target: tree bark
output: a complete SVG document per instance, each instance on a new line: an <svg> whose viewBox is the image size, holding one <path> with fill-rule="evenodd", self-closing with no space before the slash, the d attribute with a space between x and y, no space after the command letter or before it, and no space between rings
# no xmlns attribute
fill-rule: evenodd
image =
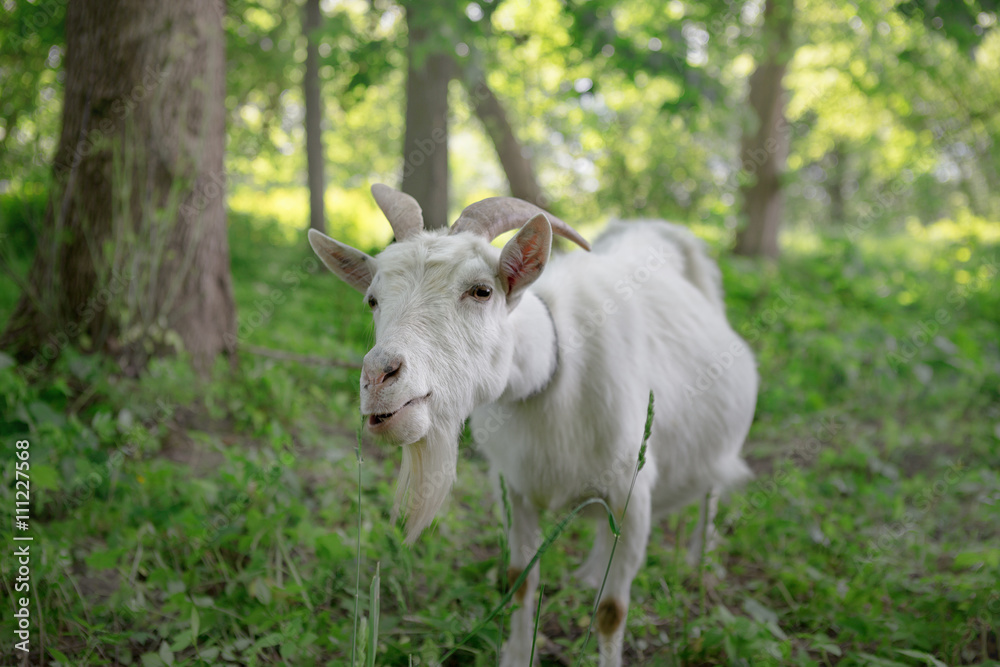
<svg viewBox="0 0 1000 667"><path fill-rule="evenodd" d="M766 0L763 23L764 55L750 78L748 102L754 113L757 126L744 132L741 144L741 154L744 173L752 181L741 187L746 225L737 236L735 253L745 255L762 255L775 258L779 255L778 237L784 206L781 180L788 151L789 138L784 115L784 92L782 80L792 53L790 40L794 0Z"/></svg>
<svg viewBox="0 0 1000 667"><path fill-rule="evenodd" d="M502 104L487 84L482 72L468 72L464 80L474 111L484 126L494 146L503 169L508 180L512 196L525 200L544 208L549 204L537 181L531 160L515 135Z"/></svg>
<svg viewBox="0 0 1000 667"><path fill-rule="evenodd" d="M428 229L448 226L448 85L453 73L453 62L449 54L439 50L432 27L420 23L420 9L408 7L406 12L408 28L408 65L406 91L407 99L405 119L404 162L402 177L402 191L414 197L423 211L424 227Z"/></svg>
<svg viewBox="0 0 1000 667"><path fill-rule="evenodd" d="M322 115L321 86L319 75L319 63L318 42L313 33L320 27L322 19L319 0L306 0L303 27L308 39L303 82L305 102L305 127L308 181L310 200L310 228L325 232L325 214L324 193L325 189L324 158L321 124Z"/></svg>
<svg viewBox="0 0 1000 667"><path fill-rule="evenodd" d="M114 353L127 371L139 371L151 355L168 352L179 340L200 370L206 370L218 354L234 350L236 325L226 232L224 152L225 128L225 58L221 1L181 0L160 3L141 0L109 0L105 2L70 2L66 17L65 93L61 133L54 163L52 198L26 289L0 340L0 345L23 361L33 358L28 370L40 371L67 345L76 341L86 348Z"/></svg>

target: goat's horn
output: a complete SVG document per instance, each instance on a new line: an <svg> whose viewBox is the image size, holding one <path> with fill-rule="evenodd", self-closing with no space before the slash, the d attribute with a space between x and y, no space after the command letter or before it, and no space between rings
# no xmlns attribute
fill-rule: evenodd
<svg viewBox="0 0 1000 667"><path fill-rule="evenodd" d="M373 184L371 188L372 195L392 227L396 240L400 241L418 232L422 231L423 227L422 211L417 201L411 196L382 184Z"/></svg>
<svg viewBox="0 0 1000 667"><path fill-rule="evenodd" d="M550 223L553 232L570 240L589 251L591 246L580 234L565 222L535 205L521 199L510 197L492 197L467 206L451 228L448 234L454 234L467 231L481 235L490 240L509 230L518 228L534 216L540 213L545 214Z"/></svg>

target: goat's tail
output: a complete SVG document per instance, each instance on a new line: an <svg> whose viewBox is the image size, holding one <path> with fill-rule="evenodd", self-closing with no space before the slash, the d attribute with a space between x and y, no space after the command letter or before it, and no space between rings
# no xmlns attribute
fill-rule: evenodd
<svg viewBox="0 0 1000 667"><path fill-rule="evenodd" d="M709 301L721 311L725 313L722 285L721 272L717 265L708 254L706 244L689 230L678 225L667 223L662 226L662 231L680 251L683 257L685 267L684 272L686 279L701 291Z"/></svg>

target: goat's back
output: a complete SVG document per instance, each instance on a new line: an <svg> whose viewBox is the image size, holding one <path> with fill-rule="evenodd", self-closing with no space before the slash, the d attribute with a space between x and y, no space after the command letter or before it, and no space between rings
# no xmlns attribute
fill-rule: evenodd
<svg viewBox="0 0 1000 667"><path fill-rule="evenodd" d="M712 487L724 488L749 474L739 455L756 403L757 376L752 353L726 322L719 273L698 239L684 229L658 221L615 222L595 241L593 253L574 253L553 260L532 290L548 304L559 338L559 366L548 387L534 396L503 407L513 412L484 449L492 465L538 505L554 509L597 491L613 502L624 497L641 440L648 392L655 391L656 418L647 456L657 475L653 506L666 512L691 500Z"/></svg>

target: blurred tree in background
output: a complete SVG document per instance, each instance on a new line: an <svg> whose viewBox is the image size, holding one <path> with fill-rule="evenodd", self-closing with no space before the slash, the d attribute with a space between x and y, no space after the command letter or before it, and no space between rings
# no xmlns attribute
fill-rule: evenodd
<svg viewBox="0 0 1000 667"><path fill-rule="evenodd" d="M789 139L786 132L784 75L793 54L792 35L794 4L791 0L766 0L763 12L762 34L760 48L763 52L749 81L748 102L753 111L753 123L745 127L741 143L742 169L749 182L742 188L746 225L737 237L736 252L742 254L778 257L778 233L784 210L784 195L781 182L788 150Z"/></svg>
<svg viewBox="0 0 1000 667"><path fill-rule="evenodd" d="M444 200L451 214L475 197L514 188L525 199L542 195L563 214L581 221L612 215L646 215L711 221L733 231L744 219L743 193L760 178L741 172L750 157L740 138L760 125L749 99L750 77L766 54L766 2L575 2L434 4L435 10L381 1L321 3L322 25L314 31L321 96L328 211L335 226L360 227L371 206L362 201L366 184L379 180L413 189L438 220ZM998 211L997 195L987 185L997 177L998 49L992 3L903 3L873 0L838 6L803 0L796 7L787 54L784 135L788 144L787 168L778 180L786 196L785 224L843 223L868 215L871 202L891 199L876 224L901 227L908 217L929 221L959 209L983 216ZM251 210L258 192L296 201L295 213L304 213L306 174L304 79L309 50L302 24L304 5L282 0L234 0L227 9L228 109L227 173L234 185L232 205ZM52 102L63 95L61 2L24 4L5 14L0 142L7 189L32 191L45 182L43 166L54 156L57 118ZM436 67L438 85L412 86L420 99L406 94L409 74ZM430 151L436 129L451 150ZM409 36L408 22L423 26L417 42ZM437 111L426 111L433 90ZM357 229L362 238L378 233Z"/></svg>
<svg viewBox="0 0 1000 667"><path fill-rule="evenodd" d="M175 346L170 337L175 335L200 368L206 369L220 352L233 350L226 337L235 331L235 311L229 267L223 163L224 135L224 51L220 4L191 1L155 5L127 0L114 3L68 5L65 17L65 78L62 126L53 160L50 196L31 271L14 314L7 322L0 345L27 361L53 340L58 348L83 338L92 349L113 351L128 371L142 369L150 355ZM17 108L7 111L7 119L24 116Z"/></svg>
<svg viewBox="0 0 1000 667"><path fill-rule="evenodd" d="M322 17L319 0L306 0L303 22L303 32L307 38L307 49L303 80L303 92L305 100L305 125L308 185L310 200L310 228L326 232L323 195L326 188L322 134L322 117L323 113L322 88L319 72L319 39L314 33L322 26Z"/></svg>
<svg viewBox="0 0 1000 667"><path fill-rule="evenodd" d="M452 56L456 34L450 29L459 10L457 3L430 3L412 2L405 5L407 44L405 135L403 146L403 165L401 189L421 204L426 229L448 226L448 202L449 184L448 161L448 90L454 67Z"/></svg>
<svg viewBox="0 0 1000 667"><path fill-rule="evenodd" d="M647 3L629 0L425 3L232 0L224 14L227 66L225 174L231 210L272 216L290 231L327 224L344 239L369 246L387 241L366 188L378 180L399 186L419 199L429 226L446 224L464 204L479 197L507 192L534 201L584 226L611 216L665 217L718 227L740 253L776 256L780 228L834 224L849 235L871 228L893 229L954 215L998 216L1000 197L994 187L1000 168L995 138L1000 130L1000 51L994 2L934 3L871 0L836 6L814 0L728 1ZM1 21L0 190L17 194L22 207L59 192L69 137L60 138L58 104L69 92L63 2L5 3Z"/></svg>

